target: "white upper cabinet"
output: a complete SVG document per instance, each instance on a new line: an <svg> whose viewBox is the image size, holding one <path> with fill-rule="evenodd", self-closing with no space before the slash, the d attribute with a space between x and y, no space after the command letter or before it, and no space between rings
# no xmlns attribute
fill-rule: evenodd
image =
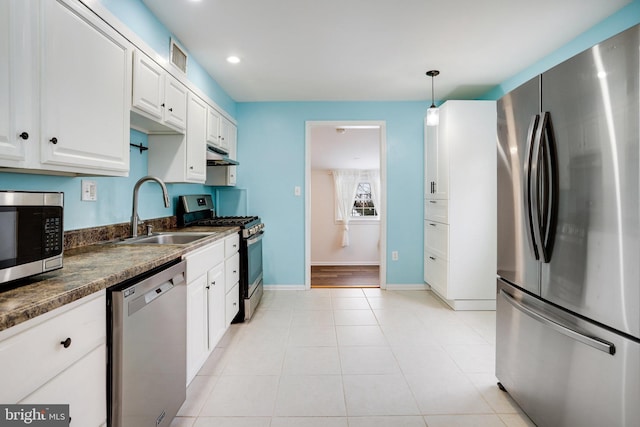
<svg viewBox="0 0 640 427"><path fill-rule="evenodd" d="M130 52L128 43L117 33L78 4L43 0L43 8L41 40L41 104L42 118L41 149L42 163L71 167L84 166L88 168L128 172L129 166L129 116L128 112L130 87L129 67L130 63Z"/></svg>
<svg viewBox="0 0 640 427"><path fill-rule="evenodd" d="M35 0L21 1L11 0L2 2L0 18L3 24L0 30L0 93L5 101L0 108L0 166L95 175L127 175L129 168L129 116L131 85L131 48L126 40L80 3L72 0Z"/></svg>
<svg viewBox="0 0 640 427"><path fill-rule="evenodd" d="M187 108L187 97L188 89L176 79L170 75L158 64L143 52L137 50L134 53L133 68L132 110L140 115L132 117L132 124L136 127L152 132L159 132L176 131L182 133L186 130Z"/></svg>
<svg viewBox="0 0 640 427"><path fill-rule="evenodd" d="M213 186L236 186L236 176L237 166L209 166L207 168L205 184ZM228 157L233 160L237 160L237 126L223 116L220 120L221 135L220 139L221 143L219 146L228 152Z"/></svg>
<svg viewBox="0 0 640 427"><path fill-rule="evenodd" d="M26 158L26 145L37 140L36 126L37 120L33 113L32 95L28 91L36 85L28 80L34 78L32 52L21 48L21 43L28 46L33 45L32 39L38 35L20 23L30 23L23 17L28 16L30 2L25 1L14 0L0 2L0 100L0 166L19 167L24 165Z"/></svg>
<svg viewBox="0 0 640 427"><path fill-rule="evenodd" d="M204 182L206 177L206 144L207 122L207 104L201 99L189 92L187 133L186 139L187 139L186 147L187 151L186 158L187 164L186 174L188 182Z"/></svg>
<svg viewBox="0 0 640 427"><path fill-rule="evenodd" d="M165 134L149 134L148 174L156 176L167 182L204 183L206 176L206 144L207 122L207 104L199 97L189 91L188 96L187 119L187 126L185 135Z"/></svg>
<svg viewBox="0 0 640 427"><path fill-rule="evenodd" d="M207 124L207 143L209 143L219 147L220 145L220 122L221 116L219 112L210 106L208 107Z"/></svg>

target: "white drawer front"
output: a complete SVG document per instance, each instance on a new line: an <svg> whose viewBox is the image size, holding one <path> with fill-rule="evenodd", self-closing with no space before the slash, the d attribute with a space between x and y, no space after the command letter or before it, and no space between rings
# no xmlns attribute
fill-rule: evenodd
<svg viewBox="0 0 640 427"><path fill-rule="evenodd" d="M70 310L64 307L59 308L61 313L40 324L37 318L33 320L36 325L0 342L0 376L2 383L0 390L0 403L16 403L28 395L95 348L106 343L106 298L104 292L100 297L93 299ZM66 349L62 343L68 339L69 344Z"/></svg>
<svg viewBox="0 0 640 427"><path fill-rule="evenodd" d="M425 250L434 254L440 258L448 259L448 248L449 226L445 224L439 223L433 221L425 220Z"/></svg>
<svg viewBox="0 0 640 427"><path fill-rule="evenodd" d="M214 266L224 261L224 242L221 241L197 250L186 255L185 258L187 260L186 271L186 282L190 283L197 278L205 273Z"/></svg>
<svg viewBox="0 0 640 427"><path fill-rule="evenodd" d="M239 234L236 233L235 235L226 238L224 242L225 244L225 258L228 258L232 256L239 251Z"/></svg>
<svg viewBox="0 0 640 427"><path fill-rule="evenodd" d="M424 277L426 283L427 283L442 295L447 297L448 277L448 261L438 257L434 254L426 252L425 254Z"/></svg>
<svg viewBox="0 0 640 427"><path fill-rule="evenodd" d="M435 221L448 224L448 200L425 200L425 219L428 220Z"/></svg>
<svg viewBox="0 0 640 427"><path fill-rule="evenodd" d="M225 274L226 292L229 292L233 286L239 282L240 274L240 257L239 253L237 253L225 261Z"/></svg>
<svg viewBox="0 0 640 427"><path fill-rule="evenodd" d="M239 285L237 284L232 287L230 291L226 295L226 307L225 311L226 315L226 323L228 326L239 311Z"/></svg>

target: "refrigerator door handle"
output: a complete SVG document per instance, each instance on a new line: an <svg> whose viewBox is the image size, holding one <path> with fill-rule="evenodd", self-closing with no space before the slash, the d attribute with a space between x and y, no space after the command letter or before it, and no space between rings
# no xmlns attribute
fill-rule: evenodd
<svg viewBox="0 0 640 427"><path fill-rule="evenodd" d="M536 178L533 169L534 158L537 157L537 152L534 152L536 130L538 127L540 116L537 114L532 117L527 134L526 149L526 154L524 166L524 196L526 219L527 236L531 252L536 260L540 260L534 225L534 218L537 214L537 208L531 205L536 199L536 194L537 190L533 189Z"/></svg>
<svg viewBox="0 0 640 427"><path fill-rule="evenodd" d="M615 345L603 340L583 334L544 316L533 309L518 301L502 289L501 288L500 295L504 299L516 309L537 321L549 327L555 331L575 340L611 355L614 355L616 351Z"/></svg>
<svg viewBox="0 0 640 427"><path fill-rule="evenodd" d="M543 162L540 171L543 181L541 182L542 188L542 200L540 214L541 222L540 227L541 235L539 240L542 253L542 259L546 264L550 261L555 238L555 232L557 222L558 202L559 188L557 158L555 138L549 111L543 114L542 122L538 129L539 136L536 137L540 142L540 146Z"/></svg>

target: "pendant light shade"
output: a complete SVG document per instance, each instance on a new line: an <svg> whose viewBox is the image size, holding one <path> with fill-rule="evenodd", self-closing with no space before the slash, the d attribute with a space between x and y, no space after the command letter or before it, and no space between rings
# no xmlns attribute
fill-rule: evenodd
<svg viewBox="0 0 640 427"><path fill-rule="evenodd" d="M435 106L434 99L434 77L438 76L441 73L437 70L431 70L426 72L426 75L431 77L432 83L432 92L431 90L432 98L432 103L428 110L426 116L426 122L427 126L437 126L439 123L439 109Z"/></svg>

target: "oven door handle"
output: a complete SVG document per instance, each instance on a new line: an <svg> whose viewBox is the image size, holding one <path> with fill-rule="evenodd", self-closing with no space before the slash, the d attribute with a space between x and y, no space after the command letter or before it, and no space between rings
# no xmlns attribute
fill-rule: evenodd
<svg viewBox="0 0 640 427"><path fill-rule="evenodd" d="M262 238L264 233L264 231L261 231L251 238L247 240L247 245L249 246L254 244L258 242L263 239Z"/></svg>

